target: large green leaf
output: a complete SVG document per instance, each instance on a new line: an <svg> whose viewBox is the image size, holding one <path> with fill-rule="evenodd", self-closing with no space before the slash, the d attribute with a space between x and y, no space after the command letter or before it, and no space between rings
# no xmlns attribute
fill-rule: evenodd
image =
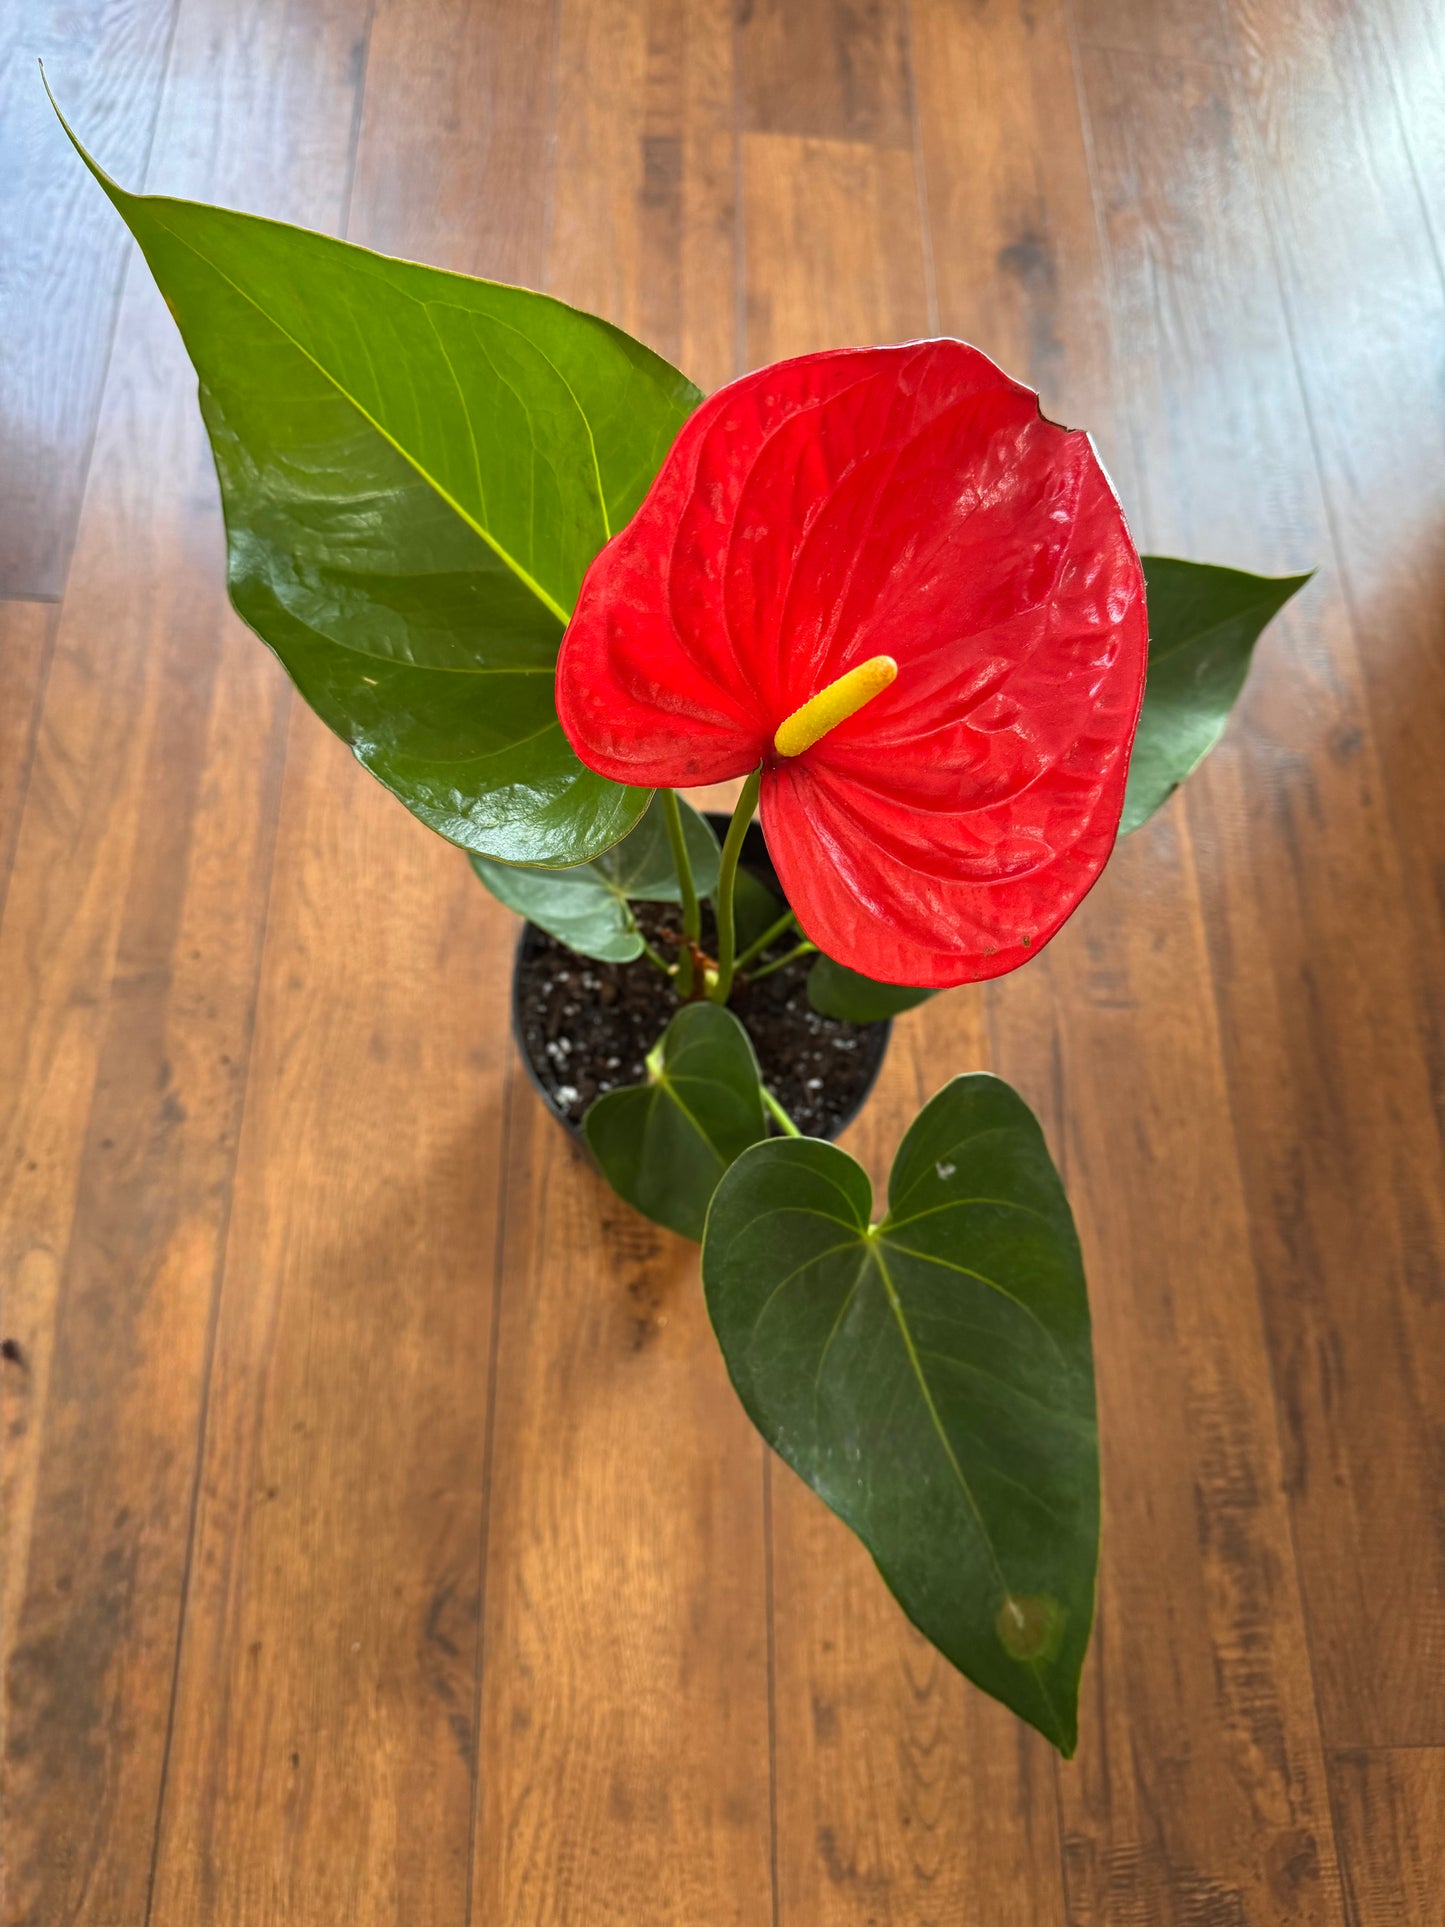
<svg viewBox="0 0 1445 1927"><path fill-rule="evenodd" d="M812 965L807 982L807 995L812 1006L822 1014L857 1023L880 1021L915 1007L937 994L936 990L880 983L853 971L820 954Z"/></svg>
<svg viewBox="0 0 1445 1927"><path fill-rule="evenodd" d="M546 296L384 257L327 237L223 209L124 191L79 150L141 246L196 365L226 513L230 594L240 614L272 646L311 705L416 815L455 843L505 861L563 866L586 860L620 840L643 813L648 792L616 785L583 768L561 734L552 696L557 645L588 561L631 516L699 392L674 369L616 328Z"/></svg>
<svg viewBox="0 0 1445 1927"><path fill-rule="evenodd" d="M673 903L680 899L679 887L661 803L655 800L636 828L625 839L591 863L564 870L516 867L472 854L471 861L481 881L500 900L580 954L603 961L624 962L639 957L644 946L629 904L639 901ZM706 820L679 798L684 836L697 889L703 894L715 888L720 854L717 838Z"/></svg>
<svg viewBox="0 0 1445 1927"><path fill-rule="evenodd" d="M709 1202L721 1176L740 1154L767 1134L758 1066L747 1034L732 1012L706 1001L679 1009L649 1060L649 1083L602 1096L590 1108L583 1123L590 1148L613 1189L645 1215L693 1240L701 1240Z"/></svg>
<svg viewBox="0 0 1445 1927"><path fill-rule="evenodd" d="M1267 623L1310 578L1309 574L1272 578L1165 557L1142 557L1146 580L1150 636L1146 693L1132 754L1120 834L1139 828L1189 775L1219 739L1247 675L1255 643Z"/></svg>
<svg viewBox="0 0 1445 1927"><path fill-rule="evenodd" d="M708 1307L736 1389L762 1435L863 1540L907 1614L951 1662L1071 1755L1076 1744L1078 1683L1092 1623L1099 1515L1097 1450L1089 1311L1072 1214L1036 1121L1019 1096L996 1078L959 1076L924 1108L906 1135L891 1172L888 1215L874 1227L868 1176L844 1151L810 1138L767 1141L745 1152L721 1181L708 1214L702 1264Z"/></svg>

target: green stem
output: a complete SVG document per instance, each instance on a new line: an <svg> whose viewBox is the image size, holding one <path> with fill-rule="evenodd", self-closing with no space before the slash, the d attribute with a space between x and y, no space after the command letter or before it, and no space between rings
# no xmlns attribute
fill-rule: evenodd
<svg viewBox="0 0 1445 1927"><path fill-rule="evenodd" d="M691 997L694 986L694 966L691 946L699 940L701 929L700 909L690 862L676 793L669 788L660 792L671 852L680 890L685 941L679 953L676 976L676 989L683 998Z"/></svg>
<svg viewBox="0 0 1445 1927"><path fill-rule="evenodd" d="M735 809L723 846L717 890L714 900L718 927L718 979L709 994L719 1005L725 1005L731 990L735 966L734 886L743 840L757 804L762 773L760 767L747 778Z"/></svg>
<svg viewBox="0 0 1445 1927"><path fill-rule="evenodd" d="M645 956L663 974L671 978L674 974L674 966L670 965L656 949L637 931L638 938Z"/></svg>
<svg viewBox="0 0 1445 1927"><path fill-rule="evenodd" d="M818 947L810 941L805 939L783 956L768 963L760 969L750 973L749 982L757 983L770 974L797 959L816 952Z"/></svg>
<svg viewBox="0 0 1445 1927"><path fill-rule="evenodd" d="M761 1090L764 1105L776 1121L785 1135L797 1138L803 1135L776 1097L764 1086Z"/></svg>
<svg viewBox="0 0 1445 1927"><path fill-rule="evenodd" d="M736 969L741 970L755 957L759 955L791 925L797 921L792 910L786 910L775 923L741 953L736 960Z"/></svg>

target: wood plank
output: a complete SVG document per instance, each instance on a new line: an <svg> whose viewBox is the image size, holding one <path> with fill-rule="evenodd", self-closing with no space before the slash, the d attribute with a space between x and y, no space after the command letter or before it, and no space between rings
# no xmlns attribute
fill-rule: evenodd
<svg viewBox="0 0 1445 1927"><path fill-rule="evenodd" d="M6 1317L26 1332L34 1414L10 1461L29 1500L11 1523L11 1611L7 1613L6 1918L60 1922L131 1917L143 1907L171 1681L210 1303L240 1099L278 769L279 690L247 651L195 643L226 632L211 513L177 508L172 490L204 502L208 473L190 421L191 397L160 301L134 299L122 311L130 335L102 421L95 483L49 689L0 943L0 970L13 1020L4 1025ZM154 483L135 477L129 453L142 439L155 458Z"/></svg>
<svg viewBox="0 0 1445 1927"><path fill-rule="evenodd" d="M1439 720L1445 716L1445 661L1439 521L1445 509L1445 395L1438 381L1422 380L1421 346L1445 332L1445 279L1421 195L1422 178L1400 117L1377 20L1344 0L1227 0L1250 133L1326 502L1398 841L1419 955L1445 955L1445 904L1436 885L1445 863L1445 828L1437 805ZM1429 1021L1429 1066L1437 1114L1445 1120L1445 987L1436 968L1419 973ZM1423 31L1421 73L1428 73L1430 44L1443 38ZM1348 325L1340 325L1339 290L1349 289ZM1445 171L1441 154L1426 153L1431 176ZM1445 1723L1427 1737L1445 1740Z"/></svg>
<svg viewBox="0 0 1445 1927"><path fill-rule="evenodd" d="M1378 7L1354 10L1355 29L1373 30L1379 41L1378 56L1387 70L1415 180L1425 212L1437 263L1445 263L1445 32L1433 0L1382 0Z"/></svg>
<svg viewBox="0 0 1445 1927"><path fill-rule="evenodd" d="M916 1922L952 1919L1062 1921L1062 1893L1052 1779L1047 1746L965 1684L905 1621L862 1547L788 1470L771 1467L779 1892L782 1922ZM748 355L753 364L820 347L924 335L929 325L913 156L834 141L750 134L745 141ZM900 1021L879 1085L847 1141L882 1191L896 1145L917 1110L953 1070L988 1067L981 997L962 995L935 1002Z"/></svg>
<svg viewBox="0 0 1445 1927"><path fill-rule="evenodd" d="M771 1916L767 1664L761 1449L733 1395L700 1296L696 1249L632 1215L590 1171L518 1077L507 1182L510 1204L501 1261L495 1453L488 1527L480 1785L473 1916L478 1921L758 1922ZM709 381L731 374L736 354L731 293L730 12L719 0L654 4L563 4L558 45L557 156L547 287L647 337Z"/></svg>
<svg viewBox="0 0 1445 1927"><path fill-rule="evenodd" d="M515 1922L708 1920L748 1926L771 1915L766 1617L760 1448L729 1386L701 1298L695 1248L647 1224L611 1195L524 1085L514 1099L498 1362L496 1446L488 1537L481 1778L474 1919Z"/></svg>
<svg viewBox="0 0 1445 1927"><path fill-rule="evenodd" d="M754 134L744 137L747 353L750 366L822 348L906 340L927 333L928 314L913 153L872 148L853 142Z"/></svg>
<svg viewBox="0 0 1445 1927"><path fill-rule="evenodd" d="M0 914L3 918L5 892L18 833L39 716L39 708L59 614L56 604L0 600Z"/></svg>
<svg viewBox="0 0 1445 1927"><path fill-rule="evenodd" d="M555 56L555 24L547 7L507 7L504 0L431 0L421 20L413 0L377 0L356 164L351 238L458 272L536 286L546 257Z"/></svg>
<svg viewBox="0 0 1445 1927"><path fill-rule="evenodd" d="M399 816L399 808L298 705L290 741L248 1099L225 1272L152 1918L157 1924L441 1920L465 1917L474 1758L473 1706L503 1063L511 1042L494 1018L510 933L457 854Z"/></svg>
<svg viewBox="0 0 1445 1927"><path fill-rule="evenodd" d="M1111 474L1128 499L1133 487L1128 439L1115 433L1109 306L1065 14L1055 0L1040 14L1012 0L986 0L965 23L945 0L914 0L913 45L918 78L920 162L925 180L938 326L971 328L970 340L1039 388L1046 414L1094 433Z"/></svg>
<svg viewBox="0 0 1445 1927"><path fill-rule="evenodd" d="M1118 850L1106 878L1042 959L989 989L997 1066L1040 1111L1064 1167L1090 1269L1104 1462L1105 1522L1098 1633L1085 1687L1079 1759L1057 1771L1071 1920L1111 1922L1338 1920L1339 1900L1327 1795L1278 1448L1270 1374L1191 847L1169 816ZM1047 410L1096 430L1117 478L1136 499L1149 428L1114 406L1153 344L1116 322L1128 383L1116 382L1106 266L1087 196L1088 153L1062 9L996 4L970 13L925 3L915 15L921 118L942 327L967 334L1044 390ZM1169 160L1161 95L1159 169ZM1106 176L1106 205L1124 196Z"/></svg>
<svg viewBox="0 0 1445 1927"><path fill-rule="evenodd" d="M1445 1748L1417 1748L1408 1750L1346 1751L1331 1756L1330 1773L1340 1834L1350 1927L1434 1927L1445 1888Z"/></svg>
<svg viewBox="0 0 1445 1927"><path fill-rule="evenodd" d="M1438 1386L1445 1371L1445 1310L1433 1288L1445 1262L1445 1185L1426 1053L1428 964L1388 806L1387 755L1365 702L1360 647L1312 460L1311 430L1273 290L1273 255L1249 158L1248 128L1210 73L1104 56L1086 63L1124 336L1137 347L1129 404L1140 438L1152 419L1146 533L1157 547L1272 570L1321 562L1322 578L1266 642L1235 728L1186 794L1205 901L1258 1267L1279 1391L1290 1493L1325 1739L1373 1744L1438 1738L1445 1683L1419 1665L1420 1641L1444 1638L1445 1554L1438 1511Z"/></svg>
<svg viewBox="0 0 1445 1927"><path fill-rule="evenodd" d="M17 1614L6 1621L9 1705L4 1783L7 1921L139 1921L145 1914L178 1630L216 1272L225 1227L270 863L287 696L275 666L226 615L214 481L187 363L159 297L139 272L128 285L71 581L48 685L0 943L9 1021L0 1029L6 1308L29 1331L37 1410L23 1442ZM325 202L330 128L332 219L344 184L352 118L351 37L311 35L303 52L278 14L263 33L196 4L178 46L154 163L169 186L224 195L243 176L298 216ZM303 166L279 130L293 114L309 126Z"/></svg>
<svg viewBox="0 0 1445 1927"><path fill-rule="evenodd" d="M192 1573L151 1920L159 1926L195 1922L462 1921L467 1915L477 1738L475 1714L494 1264L509 1035L500 1021L513 931L459 854L412 822L299 704L293 718L260 989L255 1049L222 1292ZM368 245L524 274L525 259L488 260L491 246L528 228L516 185L545 186L546 116L522 104L547 96L528 22L502 7L430 16L438 47L418 60L415 10L386 4L375 15L348 233ZM514 107L488 148L498 178L463 144L466 196L442 187L443 120L484 72ZM438 186L402 224L386 162L399 120L433 133L434 149L403 148L408 179ZM417 75L443 76L457 96L426 100Z"/></svg>
<svg viewBox="0 0 1445 1927"><path fill-rule="evenodd" d="M75 158L48 105L36 65L41 58L71 122L127 185L144 177L177 0L83 0L59 9L47 0L17 0L0 16L0 230L6 237L4 270L0 275L0 420L5 426L0 461L0 597L56 597L63 587L76 528L129 240Z"/></svg>
<svg viewBox="0 0 1445 1927"><path fill-rule="evenodd" d="M1063 1112L1062 1157L1090 1271L1104 1464L1104 1542L1095 1655L1086 1676L1079 1760L1058 1774L1071 1918L1169 1923L1188 1917L1255 1923L1340 1920L1338 1877L1260 1315L1189 845L1167 816L1117 853L1109 875L1047 955L1055 1032L1038 1022L1038 997L996 1010L999 1068L1039 1107Z"/></svg>
<svg viewBox="0 0 1445 1927"><path fill-rule="evenodd" d="M864 0L862 5L840 5L837 0L744 0L738 9L738 75L743 127L752 132L814 136L908 149L912 138L906 7L897 0Z"/></svg>
<svg viewBox="0 0 1445 1927"><path fill-rule="evenodd" d="M1148 54L1192 63L1211 62L1224 65L1230 59L1231 45L1225 11L1229 0L1073 0L1071 9L1079 41L1090 48Z"/></svg>

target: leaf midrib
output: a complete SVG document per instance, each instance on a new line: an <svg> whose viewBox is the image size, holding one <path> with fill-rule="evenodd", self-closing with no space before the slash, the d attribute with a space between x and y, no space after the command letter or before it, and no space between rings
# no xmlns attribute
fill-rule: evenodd
<svg viewBox="0 0 1445 1927"><path fill-rule="evenodd" d="M384 427L343 383L247 291L189 239L169 225L152 209L150 217L158 229L184 248L227 285L332 386L335 390L373 429L483 541L544 606L566 627L571 615L475 517Z"/></svg>
<svg viewBox="0 0 1445 1927"><path fill-rule="evenodd" d="M1298 590L1292 586L1289 593L1281 599L1262 597L1215 621L1205 628L1191 632L1158 653L1150 656L1147 667L1151 671L1185 650L1203 645L1233 625L1245 621L1252 620L1261 610L1265 613L1259 629L1248 645L1251 650L1265 625Z"/></svg>
<svg viewBox="0 0 1445 1927"><path fill-rule="evenodd" d="M890 1307L902 1338L906 1355L934 1431L975 1523L979 1536L1006 1602L1014 1597L981 1511L942 1422L907 1321L903 1306L884 1259L881 1238L875 1237L868 1242ZM1033 1674L1050 1717L1061 1735L1066 1729L1051 1694L1039 1660L1035 1657L1023 1662Z"/></svg>

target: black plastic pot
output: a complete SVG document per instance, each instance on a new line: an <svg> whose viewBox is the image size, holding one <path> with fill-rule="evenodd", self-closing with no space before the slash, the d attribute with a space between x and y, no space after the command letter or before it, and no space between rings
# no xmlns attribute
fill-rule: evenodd
<svg viewBox="0 0 1445 1927"><path fill-rule="evenodd" d="M523 969L537 943L548 941L542 931L529 922L524 924L515 949L511 1001L512 1031L517 1048L529 1078L546 1108L574 1141L587 1150L584 1131L557 1104L528 1049L521 1019L521 986ZM829 1138L839 1135L858 1114L872 1092L891 1037L891 1019L864 1027L868 1036L871 1061L851 1107L827 1134ZM759 825L755 822L748 827L741 854L741 864L780 898L782 893ZM727 832L729 818L709 811L708 819L720 840Z"/></svg>

